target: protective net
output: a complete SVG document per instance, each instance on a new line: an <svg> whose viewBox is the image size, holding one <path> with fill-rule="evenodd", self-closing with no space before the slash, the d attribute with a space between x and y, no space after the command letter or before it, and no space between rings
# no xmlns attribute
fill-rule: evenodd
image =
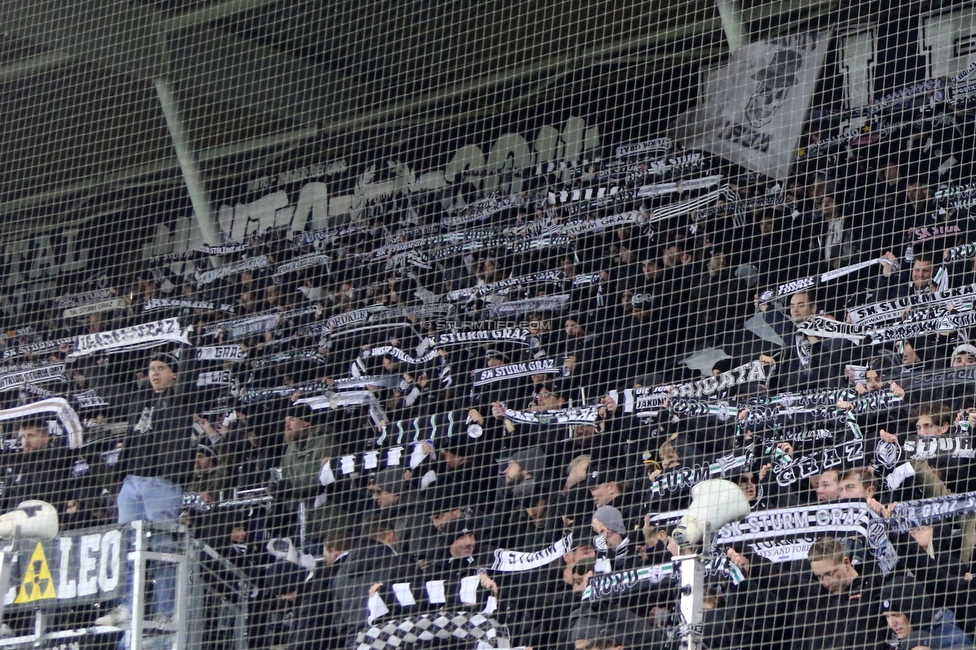
<svg viewBox="0 0 976 650"><path fill-rule="evenodd" d="M68 3L10 0L0 3L0 209L6 220L0 239L0 481L0 647L226 649L851 650L973 647L976 634L971 568L976 540L976 343L976 181L976 10L971 2L850 3L817 0L684 2L312 2L308 0L187 0Z"/></svg>

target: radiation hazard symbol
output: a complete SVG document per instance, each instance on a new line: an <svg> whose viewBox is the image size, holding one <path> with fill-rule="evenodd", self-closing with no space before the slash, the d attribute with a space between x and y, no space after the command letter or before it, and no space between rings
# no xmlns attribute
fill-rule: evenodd
<svg viewBox="0 0 976 650"><path fill-rule="evenodd" d="M41 543L38 543L26 568L17 597L14 601L15 604L29 603L40 600L56 598L56 591L45 554Z"/></svg>

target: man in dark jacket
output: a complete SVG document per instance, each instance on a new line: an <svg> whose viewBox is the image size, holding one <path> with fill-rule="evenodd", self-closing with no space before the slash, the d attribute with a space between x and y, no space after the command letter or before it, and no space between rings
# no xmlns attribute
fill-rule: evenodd
<svg viewBox="0 0 976 650"><path fill-rule="evenodd" d="M74 471L74 460L71 450L62 444L63 440L53 440L45 422L32 420L21 423L19 435L22 450L6 468L2 486L3 513L14 509L23 501L33 499L45 501L56 507L60 515L64 515L69 500L83 488Z"/></svg>
<svg viewBox="0 0 976 650"><path fill-rule="evenodd" d="M831 537L819 538L811 547L808 556L811 570L820 583L820 590L814 594L807 611L810 618L802 628L805 634L803 650L880 650L886 647L887 627L882 612L883 595L881 581L874 575L862 575L851 563L850 556L842 540Z"/></svg>
<svg viewBox="0 0 976 650"><path fill-rule="evenodd" d="M342 637L352 639L359 630L366 626L369 614L368 603L371 586L378 584L389 586L403 581L412 573L412 569L393 547L396 540L393 522L385 518L378 517L363 524L363 537L356 548L350 551L331 581L336 607L335 627Z"/></svg>
<svg viewBox="0 0 976 650"><path fill-rule="evenodd" d="M173 523L178 519L182 505L183 485L189 481L193 471L197 448L191 439L191 413L185 408L176 389L179 367L177 358L167 353L158 353L150 361L148 375L152 391L142 408L137 421L122 444L120 460L125 476L117 501L120 525L139 520L155 523ZM159 625L169 624L173 616L176 584L176 564L166 562L160 564L155 572L155 586L153 598L154 619ZM97 620L96 625L125 627L132 619L129 600ZM173 541L171 533L158 533L153 535L155 551L172 553Z"/></svg>

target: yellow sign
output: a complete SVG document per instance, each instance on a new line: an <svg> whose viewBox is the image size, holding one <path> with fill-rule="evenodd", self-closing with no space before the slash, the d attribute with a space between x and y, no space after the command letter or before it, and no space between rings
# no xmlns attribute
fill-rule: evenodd
<svg viewBox="0 0 976 650"><path fill-rule="evenodd" d="M26 568L18 594L13 603L17 604L28 603L45 599L56 599L56 592L43 548L39 541Z"/></svg>

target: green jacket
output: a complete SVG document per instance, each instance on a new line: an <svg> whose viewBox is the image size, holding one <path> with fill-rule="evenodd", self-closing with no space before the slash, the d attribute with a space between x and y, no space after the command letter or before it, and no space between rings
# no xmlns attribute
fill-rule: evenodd
<svg viewBox="0 0 976 650"><path fill-rule="evenodd" d="M281 466L282 478L287 481L290 488L297 492L296 496L314 496L318 489L322 458L335 458L337 451L332 436L321 427L312 427L307 437L299 441L289 443L283 457Z"/></svg>

